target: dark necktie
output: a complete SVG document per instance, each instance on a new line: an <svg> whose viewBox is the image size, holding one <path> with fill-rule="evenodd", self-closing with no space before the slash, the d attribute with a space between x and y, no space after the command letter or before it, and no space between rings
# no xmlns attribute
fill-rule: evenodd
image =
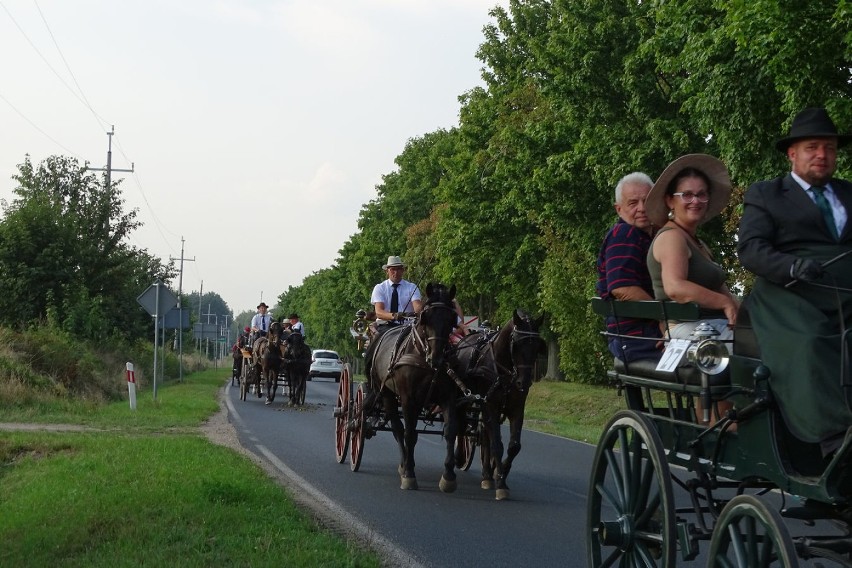
<svg viewBox="0 0 852 568"><path fill-rule="evenodd" d="M398 288L399 284L392 284L393 289L390 306L390 312L394 313L399 311L399 303Z"/></svg>
<svg viewBox="0 0 852 568"><path fill-rule="evenodd" d="M814 192L815 198L815 202L821 213L831 233L836 241L839 237L835 222L832 208L824 194L825 187L813 185L810 189Z"/></svg>
<svg viewBox="0 0 852 568"><path fill-rule="evenodd" d="M262 331L266 331L266 324L265 315L264 315L262 317L261 315L261 320L262 328L261 326Z"/></svg>

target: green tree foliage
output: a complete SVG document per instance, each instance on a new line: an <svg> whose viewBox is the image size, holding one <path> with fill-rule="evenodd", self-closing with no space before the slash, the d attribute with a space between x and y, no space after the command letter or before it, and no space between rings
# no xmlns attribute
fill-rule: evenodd
<svg viewBox="0 0 852 568"><path fill-rule="evenodd" d="M14 179L18 185L14 190L16 197L12 202L3 204L4 217L0 226L0 322L12 326L25 325L35 321L48 319L66 331L88 339L102 340L111 337L140 338L153 331L151 320L138 305L135 298L157 278L167 281L174 276L174 267L128 244L126 239L138 225L135 211L125 212L117 181L107 188L74 159L54 155L35 167L27 156Z"/></svg>
<svg viewBox="0 0 852 568"><path fill-rule="evenodd" d="M747 290L750 277L736 264L735 237L743 192L752 182L784 174L790 167L772 143L788 129L792 117L805 106L826 106L841 129L852 130L851 76L852 10L849 0L798 2L791 0L650 0L511 0L508 9L494 8L478 53L484 84L461 95L459 128L434 132L411 140L396 161L398 170L386 175L375 199L362 208L358 232L343 247L334 266L311 276L280 298L316 320L305 323L320 341L352 343L345 333L355 308L365 307L372 286L383 277L378 267L388 254L401 254L411 265L410 280L436 279L457 284L465 309L499 322L517 307L548 314L549 339L557 342L561 368L570 381L599 381L608 362L598 319L589 312L588 299L594 292L596 254L606 230L614 223L613 190L618 179L631 171L646 171L653 179L674 159L686 153L704 152L719 156L729 167L735 187L730 207L700 231L731 272L731 284ZM841 156L838 174L849 178L849 157Z"/></svg>

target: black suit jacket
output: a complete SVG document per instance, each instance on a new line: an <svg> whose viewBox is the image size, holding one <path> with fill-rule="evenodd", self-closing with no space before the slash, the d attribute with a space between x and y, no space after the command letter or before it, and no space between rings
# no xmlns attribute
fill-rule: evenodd
<svg viewBox="0 0 852 568"><path fill-rule="evenodd" d="M743 266L757 275L779 284L785 284L791 280L790 270L793 263L799 256L796 252L811 245L837 244L815 203L789 173L782 178L758 182L752 185L745 194L743 215L740 222L738 236L738 255ZM848 219L840 238L840 245L852 246L852 182L833 178L830 183L833 190L847 211Z"/></svg>

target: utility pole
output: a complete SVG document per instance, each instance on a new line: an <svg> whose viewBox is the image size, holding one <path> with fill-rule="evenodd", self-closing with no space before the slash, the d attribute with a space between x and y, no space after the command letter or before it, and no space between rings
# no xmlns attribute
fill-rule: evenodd
<svg viewBox="0 0 852 568"><path fill-rule="evenodd" d="M230 347L230 330L228 325L228 321L230 314L223 315L224 323L220 331L221 335L225 336L226 340L224 344L220 343L222 348L221 353L221 357L224 358L227 348Z"/></svg>
<svg viewBox="0 0 852 568"><path fill-rule="evenodd" d="M199 293L198 300L198 323L201 324L202 322L201 318L202 312L201 303L203 295L203 280L201 280ZM197 350L200 354L201 350L201 346L202 342L201 335L200 333L197 344Z"/></svg>
<svg viewBox="0 0 852 568"><path fill-rule="evenodd" d="M114 125L111 126L111 131L107 132L109 139L107 158L107 164L105 168L93 168L86 165L85 169L93 171L102 171L106 172L106 189L109 191L111 187L111 173L114 171L132 173L134 172L135 164L131 162L131 169L116 169L112 168L112 137L114 134Z"/></svg>
<svg viewBox="0 0 852 568"><path fill-rule="evenodd" d="M179 380L181 383L183 378L182 357L182 337L183 333L182 322L182 283L183 265L184 261L195 261L195 258L190 259L184 258L184 245L185 241L182 235L181 240L181 250L179 276L179 291L177 301L177 306L179 313L179 324L176 341L179 354ZM170 257L170 261L179 260L173 257Z"/></svg>

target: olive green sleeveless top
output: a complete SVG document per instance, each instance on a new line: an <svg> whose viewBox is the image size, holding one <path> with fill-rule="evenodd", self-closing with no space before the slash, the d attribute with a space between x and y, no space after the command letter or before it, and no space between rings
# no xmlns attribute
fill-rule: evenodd
<svg viewBox="0 0 852 568"><path fill-rule="evenodd" d="M692 282L714 291L718 291L725 282L727 275L726 271L719 265L706 257L698 247L690 238L686 240L691 253L688 263L688 270L687 279ZM653 254L656 237L666 231L674 229L671 227L663 227L657 233L649 249L647 256L647 264L656 300L670 300L664 290L662 279L662 269L660 263L654 258Z"/></svg>

